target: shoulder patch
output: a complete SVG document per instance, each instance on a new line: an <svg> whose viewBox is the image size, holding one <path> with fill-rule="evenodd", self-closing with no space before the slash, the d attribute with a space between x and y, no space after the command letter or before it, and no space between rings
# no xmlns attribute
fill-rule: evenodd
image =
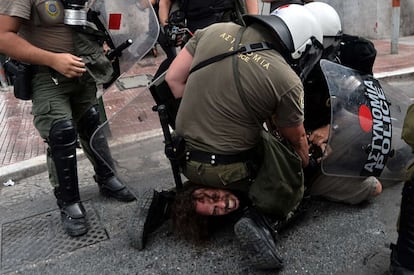
<svg viewBox="0 0 414 275"><path fill-rule="evenodd" d="M58 5L57 1L46 1L45 4L45 8L48 15L52 17L57 17L60 13L61 12L60 10L59 3Z"/></svg>

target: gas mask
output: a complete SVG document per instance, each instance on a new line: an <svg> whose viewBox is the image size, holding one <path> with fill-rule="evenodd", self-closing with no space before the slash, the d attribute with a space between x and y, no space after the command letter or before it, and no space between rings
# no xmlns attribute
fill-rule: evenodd
<svg viewBox="0 0 414 275"><path fill-rule="evenodd" d="M75 26L83 26L87 24L87 8L88 4L87 0L62 0L64 7L65 16L64 17L64 22L66 25Z"/></svg>

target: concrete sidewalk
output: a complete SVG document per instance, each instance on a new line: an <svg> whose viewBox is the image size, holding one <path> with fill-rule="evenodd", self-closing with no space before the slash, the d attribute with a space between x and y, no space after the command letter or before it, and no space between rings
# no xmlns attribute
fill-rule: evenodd
<svg viewBox="0 0 414 275"><path fill-rule="evenodd" d="M11 89L0 93L0 184L8 180L17 181L23 178L42 172L46 170L45 160L46 144L39 136L32 123L31 106L31 101L21 101L14 98L13 93ZM145 81L153 75L165 56L160 48L156 57L149 55L140 61L136 67L132 68L118 86L113 85L104 95L104 102L107 118L111 117L131 100L139 94L149 111L154 101L145 86ZM377 56L374 66L374 76L383 79L405 77L414 75L414 36L400 37L398 54L390 54L391 48L390 40L377 40L373 41L377 50ZM136 131L144 136L157 135L161 134L159 122L157 114L152 112L145 112L145 122Z"/></svg>

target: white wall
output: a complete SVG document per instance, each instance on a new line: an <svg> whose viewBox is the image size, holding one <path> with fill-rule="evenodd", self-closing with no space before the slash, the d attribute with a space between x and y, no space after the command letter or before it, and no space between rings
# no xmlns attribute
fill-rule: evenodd
<svg viewBox="0 0 414 275"><path fill-rule="evenodd" d="M319 1L328 3L336 9L341 18L344 32L351 34L363 36L372 39L378 39L391 38L392 32L392 15L393 9L392 4L392 0L319 0ZM400 0L400 36L414 35L414 0ZM268 14L269 8L269 4L264 4L259 0L260 6L260 11L263 11L263 14Z"/></svg>
<svg viewBox="0 0 414 275"><path fill-rule="evenodd" d="M390 38L392 33L392 15L393 9L392 4L392 0L320 0L333 6L338 12L342 20L343 28L344 32L363 36L374 39ZM414 35L414 0L400 0L400 36Z"/></svg>

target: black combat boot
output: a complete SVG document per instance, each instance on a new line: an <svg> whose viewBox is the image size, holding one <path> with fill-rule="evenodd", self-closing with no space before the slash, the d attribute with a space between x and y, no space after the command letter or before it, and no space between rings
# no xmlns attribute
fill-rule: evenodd
<svg viewBox="0 0 414 275"><path fill-rule="evenodd" d="M62 224L64 229L67 234L73 237L84 235L88 232L88 226L86 218L86 212L81 202L80 201L68 204L64 203L58 203L60 209L61 215Z"/></svg>
<svg viewBox="0 0 414 275"><path fill-rule="evenodd" d="M175 191L164 191L160 192L153 190L144 193L143 197L138 201L137 210L128 225L128 234L131 241L131 246L139 250L144 249L148 234L152 233L171 217L171 208L175 198Z"/></svg>
<svg viewBox="0 0 414 275"><path fill-rule="evenodd" d="M78 184L77 165L76 155L77 135L74 127L72 121L68 120L64 120L56 123L52 126L48 140L49 147L48 150L48 163L50 168L50 172L57 181L54 192L57 199L57 203L60 209L63 227L67 234L71 236L80 236L88 232L88 226L85 214L85 210L80 200Z"/></svg>
<svg viewBox="0 0 414 275"><path fill-rule="evenodd" d="M101 194L108 197L112 197L120 201L129 202L135 200L135 197L128 189L117 177L114 173L115 169L109 147L103 131L94 132L100 127L99 114L97 109L94 105L84 114L78 123L78 127L80 140L83 150L93 165L96 174L94 178L99 187ZM91 148L90 143L93 135L93 142L95 151Z"/></svg>
<svg viewBox="0 0 414 275"><path fill-rule="evenodd" d="M391 247L392 253L391 251L390 273L393 275L414 275L414 205L414 182L413 180L405 182L402 193L398 231L398 239L396 245L392 244Z"/></svg>
<svg viewBox="0 0 414 275"><path fill-rule="evenodd" d="M94 178L98 185L100 192L103 196L110 197L114 198L120 201L127 202L136 200L136 198L120 180L112 173L108 173L103 176L99 176L103 173L94 175Z"/></svg>
<svg viewBox="0 0 414 275"><path fill-rule="evenodd" d="M234 230L235 234L238 239L243 250L247 255L252 266L258 269L281 269L283 266L283 261L278 252L276 245L275 231L271 227L270 223L263 215L253 208L251 206L234 226Z"/></svg>

